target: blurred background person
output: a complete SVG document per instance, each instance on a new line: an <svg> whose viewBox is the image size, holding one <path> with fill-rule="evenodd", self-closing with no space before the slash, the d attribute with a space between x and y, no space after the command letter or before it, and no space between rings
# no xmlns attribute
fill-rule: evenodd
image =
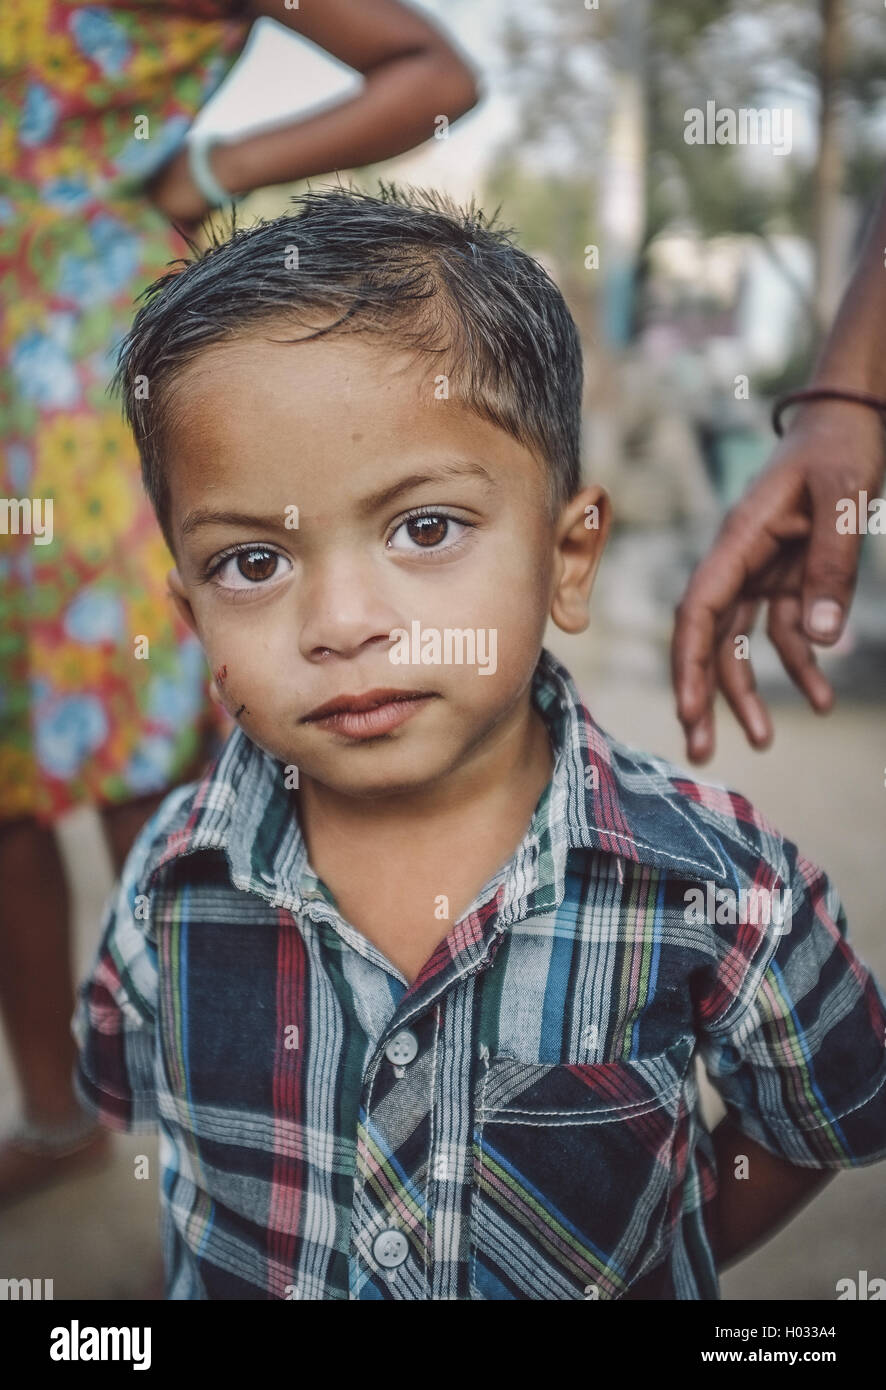
<svg viewBox="0 0 886 1390"><path fill-rule="evenodd" d="M220 0L128 0L100 5L73 0L9 0L0 11L0 278L4 315L0 403L3 497L9 507L0 545L0 1004L21 1093L21 1119L0 1143L0 1205L107 1156L108 1136L82 1113L72 1091L71 893L56 832L60 817L84 802L98 808L116 872L141 824L171 787L196 775L231 724L209 701L201 651L166 599L166 575L172 563L144 494L134 443L106 389L117 343L130 324L136 295L186 249L178 229L192 236L211 208L254 189L391 156L432 136L441 117L453 122L477 101L473 71L434 24L398 0L303 0L299 7ZM358 93L330 109L228 139L222 147L195 152L184 140L196 115L235 63L255 19L269 14L364 77Z"/></svg>

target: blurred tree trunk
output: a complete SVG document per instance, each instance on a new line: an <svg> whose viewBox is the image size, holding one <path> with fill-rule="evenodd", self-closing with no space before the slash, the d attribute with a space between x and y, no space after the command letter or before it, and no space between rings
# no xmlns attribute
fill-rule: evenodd
<svg viewBox="0 0 886 1390"><path fill-rule="evenodd" d="M839 128L838 93L844 46L845 0L820 0L822 34L818 74L819 96L819 150L813 179L814 197L813 219L816 266L815 308L816 327L820 335L828 329L836 312L843 286L844 264L840 204L844 172L844 161Z"/></svg>
<svg viewBox="0 0 886 1390"><path fill-rule="evenodd" d="M647 184L649 157L647 92L649 87L649 0L632 0L616 9L612 52L614 60L612 78L613 98L607 137L607 153L602 178L600 210L603 245L603 313L607 342L619 350L629 345L633 331L638 262L647 238Z"/></svg>

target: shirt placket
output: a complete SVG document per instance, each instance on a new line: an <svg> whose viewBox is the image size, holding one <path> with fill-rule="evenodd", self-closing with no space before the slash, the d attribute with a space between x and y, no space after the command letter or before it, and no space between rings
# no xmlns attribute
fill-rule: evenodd
<svg viewBox="0 0 886 1390"><path fill-rule="evenodd" d="M490 966L504 929L499 916L502 893L501 889L460 923L472 943L471 948L442 959L438 969L416 982L403 996L366 1067L359 1109L354 1187L349 1244L349 1291L351 1299L427 1299L468 1298L467 1261L471 1174L470 1161L471 1102L475 1063L472 1053L472 1012L477 976Z"/></svg>
<svg viewBox="0 0 886 1390"><path fill-rule="evenodd" d="M508 925L529 909L526 894L537 887L538 841L531 834L514 859L490 880L435 953L431 968L407 988L368 1053L359 1099L354 1180L348 1246L348 1281L350 1299L467 1299L472 1170L473 1083L479 1059L472 1056L473 1006L477 976L489 967ZM238 885L293 913L332 928L345 944L375 966L407 983L381 952L343 919L305 862L285 885L270 874L247 874Z"/></svg>

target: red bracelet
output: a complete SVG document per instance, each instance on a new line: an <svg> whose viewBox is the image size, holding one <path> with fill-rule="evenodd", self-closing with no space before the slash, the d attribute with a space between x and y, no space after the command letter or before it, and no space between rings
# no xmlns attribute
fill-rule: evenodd
<svg viewBox="0 0 886 1390"><path fill-rule="evenodd" d="M776 434L782 438L781 416L785 408L792 403L806 400L827 399L840 399L864 405L886 414L886 401L865 392L839 388L822 387L820 388L807 388L785 394L776 401L772 413L772 425Z"/></svg>

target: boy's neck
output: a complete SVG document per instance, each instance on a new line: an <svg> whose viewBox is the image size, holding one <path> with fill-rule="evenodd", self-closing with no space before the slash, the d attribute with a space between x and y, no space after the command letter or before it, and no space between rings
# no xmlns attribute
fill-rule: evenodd
<svg viewBox="0 0 886 1390"><path fill-rule="evenodd" d="M390 847L393 853L407 844L413 854L423 845L439 846L442 835L451 840L465 837L470 841L471 828L487 826L492 816L529 820L538 800L550 780L554 759L548 732L527 688L518 705L478 752L444 779L413 793L368 799L345 796L304 775L298 794L299 821L311 856L313 838Z"/></svg>

